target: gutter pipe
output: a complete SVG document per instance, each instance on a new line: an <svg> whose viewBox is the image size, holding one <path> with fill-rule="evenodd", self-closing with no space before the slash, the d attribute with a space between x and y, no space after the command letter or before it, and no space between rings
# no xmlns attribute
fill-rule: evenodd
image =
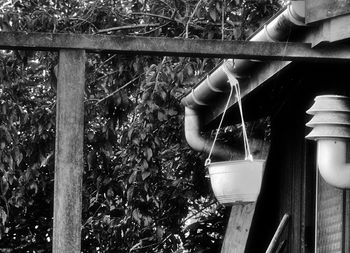
<svg viewBox="0 0 350 253"><path fill-rule="evenodd" d="M237 59L238 60L228 60L222 63L216 68L194 89L185 97L181 101L185 108L185 136L188 143L194 150L201 152L209 152L212 144L211 140L201 135L202 124L202 120L199 113L200 109L206 106L215 106L215 99L220 93L228 91L230 87L227 84L228 79L223 69L225 63L227 69L235 78L240 79L246 77L249 70L255 65L257 61ZM295 27L304 26L305 14L305 1L292 1L283 11L279 13L266 24L255 34L248 41L283 41L289 38L290 33ZM231 148L217 142L213 150L213 156L226 160L238 156L239 153Z"/></svg>

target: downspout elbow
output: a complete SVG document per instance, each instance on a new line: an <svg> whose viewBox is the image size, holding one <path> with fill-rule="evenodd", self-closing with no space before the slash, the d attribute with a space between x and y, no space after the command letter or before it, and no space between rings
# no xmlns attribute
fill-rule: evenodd
<svg viewBox="0 0 350 253"><path fill-rule="evenodd" d="M205 152L207 145L208 147L208 142L201 136L200 131L200 122L198 113L194 110L189 108L190 107L185 107L185 116L184 120L185 128L185 136L186 140L190 147L197 151L201 152Z"/></svg>
<svg viewBox="0 0 350 253"><path fill-rule="evenodd" d="M347 151L348 153L347 146L349 145L348 141L339 139L318 139L317 142L317 161L319 169L321 175L327 183L335 187L345 189L350 189L350 164L347 158L348 158Z"/></svg>
<svg viewBox="0 0 350 253"><path fill-rule="evenodd" d="M209 153L211 148L213 144L213 141L209 139L203 137L201 133L201 123L200 116L197 110L192 109L188 107L185 107L185 117L184 121L185 135L186 140L190 147L197 151L202 152ZM230 160L231 158L239 156L239 153L234 151L231 147L224 145L220 143L215 143L212 153L213 156L222 159L226 160Z"/></svg>

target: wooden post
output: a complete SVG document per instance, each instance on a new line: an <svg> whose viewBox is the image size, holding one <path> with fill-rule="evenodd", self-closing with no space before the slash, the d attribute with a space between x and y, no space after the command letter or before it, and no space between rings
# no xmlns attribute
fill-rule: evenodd
<svg viewBox="0 0 350 253"><path fill-rule="evenodd" d="M85 72L85 50L60 50L59 55L58 82L57 89L56 134L55 159L54 209L53 234L53 253L80 253L81 249L81 223L82 201L83 152L84 120L84 94Z"/></svg>
<svg viewBox="0 0 350 253"><path fill-rule="evenodd" d="M249 233L255 209L255 202L253 203L248 203L236 205L232 206L231 212L223 243L223 245L221 249L221 253L243 253L245 249L247 240Z"/></svg>

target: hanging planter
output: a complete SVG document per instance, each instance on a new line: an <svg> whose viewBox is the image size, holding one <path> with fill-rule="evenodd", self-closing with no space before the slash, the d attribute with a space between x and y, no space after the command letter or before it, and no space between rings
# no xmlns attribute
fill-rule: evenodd
<svg viewBox="0 0 350 253"><path fill-rule="evenodd" d="M334 95L323 95L315 98L315 102L311 108L306 112L314 116L306 125L314 129L305 138L317 141L317 164L321 175L327 183L335 187L346 189L350 189L350 165L348 156L350 140L350 97Z"/></svg>
<svg viewBox="0 0 350 253"><path fill-rule="evenodd" d="M260 191L264 165L265 160L256 160L252 161L248 160L239 160L237 161L215 162L208 165L209 172L212 189L218 201L222 204L229 205L238 202L252 202L256 201Z"/></svg>
<svg viewBox="0 0 350 253"><path fill-rule="evenodd" d="M215 196L219 203L226 205L231 205L235 203L246 202L252 202L256 201L260 192L265 162L264 160L254 160L250 152L249 144L245 127L242 108L240 92L238 82L230 73L224 65L224 70L227 76L231 87L230 93L220 122L208 157L206 160L205 165L208 169L212 188ZM243 137L245 152L245 160L218 162L214 162L212 163L210 158L213 149L226 112L233 92L234 87L236 91L237 99L241 117Z"/></svg>

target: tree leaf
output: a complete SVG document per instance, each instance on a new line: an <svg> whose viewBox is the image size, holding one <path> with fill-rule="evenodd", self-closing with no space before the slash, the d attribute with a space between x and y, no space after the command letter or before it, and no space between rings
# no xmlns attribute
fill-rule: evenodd
<svg viewBox="0 0 350 253"><path fill-rule="evenodd" d="M134 191L134 186L132 186L128 188L127 193L127 200L130 202L133 197Z"/></svg>
<svg viewBox="0 0 350 253"><path fill-rule="evenodd" d="M138 137L134 137L132 140L133 143L137 146L141 145L140 144L140 139Z"/></svg>
<svg viewBox="0 0 350 253"><path fill-rule="evenodd" d="M132 174L130 176L128 182L131 184L135 182L137 178L137 175L138 171L136 170L134 170Z"/></svg>
<svg viewBox="0 0 350 253"><path fill-rule="evenodd" d="M168 110L168 114L171 116L174 116L178 114L178 112L171 108L171 109Z"/></svg>
<svg viewBox="0 0 350 253"><path fill-rule="evenodd" d="M220 2L216 2L216 9L220 14L221 11L221 7Z"/></svg>
<svg viewBox="0 0 350 253"><path fill-rule="evenodd" d="M153 155L153 152L151 148L149 147L147 147L146 150L147 157L147 161L150 161Z"/></svg>
<svg viewBox="0 0 350 253"><path fill-rule="evenodd" d="M5 177L3 177L5 176L1 177L0 184L1 193L4 197L5 196L9 188L9 185Z"/></svg>
<svg viewBox="0 0 350 253"><path fill-rule="evenodd" d="M15 149L14 158L17 165L18 167L21 162L23 158L23 155L18 148Z"/></svg>
<svg viewBox="0 0 350 253"><path fill-rule="evenodd" d="M142 159L142 165L140 166L142 170L143 171L147 169L148 169L149 165L146 159Z"/></svg>
<svg viewBox="0 0 350 253"><path fill-rule="evenodd" d="M87 137L90 142L93 141L95 135L93 131L89 131L87 134Z"/></svg>
<svg viewBox="0 0 350 253"><path fill-rule="evenodd" d="M130 141L133 133L134 129L134 128L131 127L128 131L128 137Z"/></svg>
<svg viewBox="0 0 350 253"><path fill-rule="evenodd" d="M217 12L215 8L211 8L209 14L213 21L216 22L217 18Z"/></svg>
<svg viewBox="0 0 350 253"><path fill-rule="evenodd" d="M7 220L7 218L8 216L6 212L3 208L3 207L0 206L0 215L2 223L2 224L4 227Z"/></svg>
<svg viewBox="0 0 350 253"><path fill-rule="evenodd" d="M162 122L162 121L166 121L167 119L167 115L163 113L163 112L159 110L157 115L158 119L158 120Z"/></svg>
<svg viewBox="0 0 350 253"><path fill-rule="evenodd" d="M148 178L151 174L151 172L149 171L146 171L142 172L142 180L144 180Z"/></svg>
<svg viewBox="0 0 350 253"><path fill-rule="evenodd" d="M156 230L156 234L159 241L162 239L165 232L163 228L159 227L157 227Z"/></svg>
<svg viewBox="0 0 350 253"><path fill-rule="evenodd" d="M94 164L96 161L96 152L95 150L91 150L88 154L87 157L87 161L88 167L89 169L93 168Z"/></svg>
<svg viewBox="0 0 350 253"><path fill-rule="evenodd" d="M133 209L132 215L134 220L139 224L141 224L141 218L142 216L139 210L140 209L135 209L134 211Z"/></svg>

